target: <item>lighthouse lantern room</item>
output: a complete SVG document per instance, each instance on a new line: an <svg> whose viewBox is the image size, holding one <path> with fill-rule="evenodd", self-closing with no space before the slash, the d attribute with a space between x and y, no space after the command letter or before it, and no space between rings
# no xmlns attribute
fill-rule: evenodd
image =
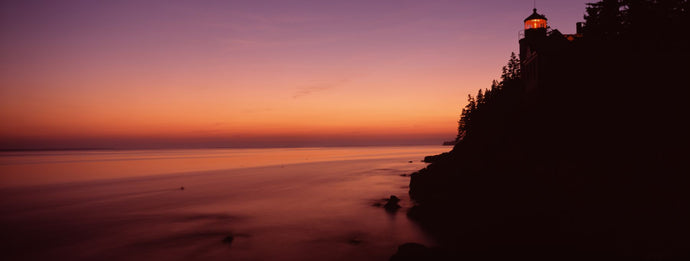
<svg viewBox="0 0 690 261"><path fill-rule="evenodd" d="M547 27L547 18L543 15L537 13L537 9L535 7L532 14L524 20L525 26L525 30L536 29L546 29Z"/></svg>

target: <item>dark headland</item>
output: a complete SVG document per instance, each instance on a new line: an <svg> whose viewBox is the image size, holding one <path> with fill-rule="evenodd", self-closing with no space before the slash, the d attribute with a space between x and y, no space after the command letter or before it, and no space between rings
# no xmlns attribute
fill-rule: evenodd
<svg viewBox="0 0 690 261"><path fill-rule="evenodd" d="M439 246L433 249L414 243L402 245L392 260L690 260L690 172L688 168L688 121L690 117L686 92L690 85L690 37L689 0L607 0L587 5L585 17L576 34L566 35L546 27L546 17L536 11L525 20L526 30L521 40L519 57L512 56L500 80L471 98L460 116L457 143L450 152L426 158L433 164L411 175L409 194L416 204L407 215L438 240Z"/></svg>

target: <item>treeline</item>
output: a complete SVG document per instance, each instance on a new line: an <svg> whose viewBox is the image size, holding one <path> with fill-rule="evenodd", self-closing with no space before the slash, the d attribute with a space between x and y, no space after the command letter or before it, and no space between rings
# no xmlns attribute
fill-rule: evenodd
<svg viewBox="0 0 690 261"><path fill-rule="evenodd" d="M500 82L494 80L490 89L479 90L476 96L468 95L468 102L462 110L460 117L458 128L458 134L456 138L456 144L469 135L470 131L482 132L474 125L479 125L484 118L489 118L492 112L506 110L505 106L508 100L515 100L522 90L521 88L510 88L510 86L519 85L520 77L520 62L514 53L511 53L510 59L507 65L503 67ZM508 90L504 92L505 86L509 86Z"/></svg>
<svg viewBox="0 0 690 261"><path fill-rule="evenodd" d="M451 153L432 158L435 162L411 176L410 194L417 204L408 214L442 242L448 251L444 257L491 260L527 257L533 260L690 260L690 207L690 171L687 166L689 131L686 123L690 111L684 93L689 86L686 75L690 70L690 46L687 27L689 14L688 1L606 0L587 5L583 38L571 44L566 54L552 61L548 84L536 94L528 94L520 77L519 60L512 54L499 81L469 97L459 119L457 142Z"/></svg>
<svg viewBox="0 0 690 261"><path fill-rule="evenodd" d="M583 31L590 39L606 41L619 40L633 43L644 42L655 42L658 44L650 47L666 46L679 47L687 47L688 37L679 37L679 34L686 34L690 23L687 13L690 5L687 0L606 0L598 2L587 4L585 19L587 23Z"/></svg>

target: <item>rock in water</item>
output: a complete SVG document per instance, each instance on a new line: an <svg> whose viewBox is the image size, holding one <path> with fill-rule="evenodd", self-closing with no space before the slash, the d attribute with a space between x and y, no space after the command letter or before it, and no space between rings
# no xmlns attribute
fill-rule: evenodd
<svg viewBox="0 0 690 261"><path fill-rule="evenodd" d="M397 203L401 201L400 200L399 198L393 195L391 195L384 207L387 211L395 211L402 207Z"/></svg>
<svg viewBox="0 0 690 261"><path fill-rule="evenodd" d="M229 235L223 239L222 242L227 244L231 244L233 242L234 238L234 236L233 235Z"/></svg>

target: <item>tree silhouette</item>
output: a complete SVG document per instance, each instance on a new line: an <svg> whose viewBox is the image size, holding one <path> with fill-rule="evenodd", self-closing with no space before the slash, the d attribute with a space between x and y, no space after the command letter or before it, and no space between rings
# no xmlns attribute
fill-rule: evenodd
<svg viewBox="0 0 690 261"><path fill-rule="evenodd" d="M510 58L507 65L503 67L502 72L501 79L505 81L506 80L514 80L520 78L520 63L514 52L511 52Z"/></svg>

